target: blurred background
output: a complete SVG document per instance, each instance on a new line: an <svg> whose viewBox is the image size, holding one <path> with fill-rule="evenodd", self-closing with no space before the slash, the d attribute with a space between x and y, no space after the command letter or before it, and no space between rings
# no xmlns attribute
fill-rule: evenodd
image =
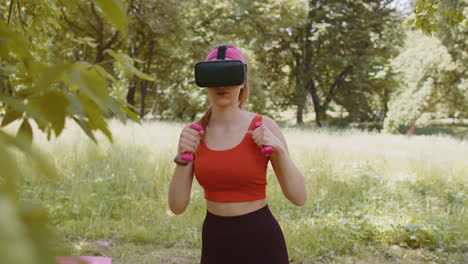
<svg viewBox="0 0 468 264"><path fill-rule="evenodd" d="M308 0L224 0L0 0L0 263L53 263L52 255L93 255L113 257L115 263L199 263L204 205L202 188L194 181L190 206L184 214L176 216L168 212L167 193L174 167L172 162L181 129L202 116L209 106L206 90L195 85L194 66L215 46L229 44L238 47L248 60L250 95L246 110L271 117L279 124L288 142L292 157L307 180L310 199L304 207L294 207L283 195L270 165L268 191L269 203L285 231L291 263L463 263L468 261L467 221L468 151L467 12L467 0Z"/></svg>

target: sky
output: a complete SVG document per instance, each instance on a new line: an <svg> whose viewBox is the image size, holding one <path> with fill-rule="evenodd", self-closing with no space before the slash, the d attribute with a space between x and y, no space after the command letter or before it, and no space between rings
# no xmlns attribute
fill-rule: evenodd
<svg viewBox="0 0 468 264"><path fill-rule="evenodd" d="M396 8L396 10L397 10L404 14L408 14L408 13L412 12L412 8L410 4L410 0L395 0L388 6Z"/></svg>

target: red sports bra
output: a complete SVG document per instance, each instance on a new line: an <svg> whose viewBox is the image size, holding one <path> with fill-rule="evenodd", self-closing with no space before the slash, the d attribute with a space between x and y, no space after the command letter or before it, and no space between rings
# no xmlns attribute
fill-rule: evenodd
<svg viewBox="0 0 468 264"><path fill-rule="evenodd" d="M213 150L208 148L202 138L198 148L194 155L194 162L193 162L195 177L204 190L204 196L206 200L221 202L238 202L259 200L266 198L266 187L267 183L266 178L269 158L263 155L260 148L255 142L250 134L246 133L240 144L233 148L226 150ZM255 122L261 122L262 116L257 114L250 123L248 131L252 131L252 127Z"/></svg>

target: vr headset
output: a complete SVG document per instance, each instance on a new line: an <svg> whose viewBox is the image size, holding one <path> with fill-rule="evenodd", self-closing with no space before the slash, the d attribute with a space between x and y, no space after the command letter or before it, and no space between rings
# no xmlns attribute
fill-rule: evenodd
<svg viewBox="0 0 468 264"><path fill-rule="evenodd" d="M245 64L240 60L225 60L225 53L228 46L224 45L218 47L218 52L216 60L208 61L200 61L195 64L195 82L198 87L216 87L231 86L240 85L244 83L247 70L247 64Z"/></svg>

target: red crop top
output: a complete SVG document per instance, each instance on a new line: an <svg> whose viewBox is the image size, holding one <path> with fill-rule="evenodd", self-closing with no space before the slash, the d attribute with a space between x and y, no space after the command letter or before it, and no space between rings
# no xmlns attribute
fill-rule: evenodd
<svg viewBox="0 0 468 264"><path fill-rule="evenodd" d="M204 188L204 196L206 200L221 202L238 202L259 200L266 198L266 187L267 183L266 178L269 158L263 155L260 148L255 142L250 134L246 133L240 144L228 150L213 150L208 148L202 138L198 148L194 155L194 161L193 163L195 176L198 182ZM251 131L254 123L262 121L262 116L257 114L250 123L248 131Z"/></svg>

